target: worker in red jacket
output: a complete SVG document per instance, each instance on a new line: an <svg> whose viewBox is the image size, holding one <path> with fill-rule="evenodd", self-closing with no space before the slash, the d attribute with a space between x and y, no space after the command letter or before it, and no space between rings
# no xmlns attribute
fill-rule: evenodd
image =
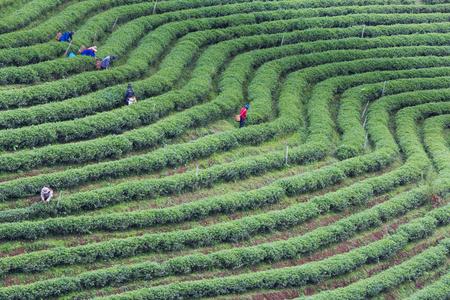
<svg viewBox="0 0 450 300"><path fill-rule="evenodd" d="M238 127L242 128L244 127L246 122L247 116L247 112L250 106L247 102L244 107L241 108L240 115L240 126Z"/></svg>

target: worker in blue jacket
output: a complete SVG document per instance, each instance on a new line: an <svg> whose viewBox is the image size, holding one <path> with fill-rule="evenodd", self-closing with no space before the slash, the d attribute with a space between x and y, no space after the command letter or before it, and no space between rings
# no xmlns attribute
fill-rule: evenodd
<svg viewBox="0 0 450 300"><path fill-rule="evenodd" d="M71 32L67 32L61 33L63 34L59 37L59 41L62 42L71 42L74 34L74 32L70 31Z"/></svg>

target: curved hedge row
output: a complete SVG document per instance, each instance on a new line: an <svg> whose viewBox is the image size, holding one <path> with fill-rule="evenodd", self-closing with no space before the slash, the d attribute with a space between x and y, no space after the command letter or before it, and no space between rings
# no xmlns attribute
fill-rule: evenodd
<svg viewBox="0 0 450 300"><path fill-rule="evenodd" d="M80 183L86 180L93 180L101 175L100 169L105 174L102 177L115 175L115 177L120 176L119 170L123 169L123 174L129 174L134 168L138 167L145 170L155 170L154 165L158 168L165 166L172 161L172 166L174 157L176 162L184 162L198 156L192 156L192 152L186 152L186 158L180 160L180 151L184 146L180 145L178 146L174 145L143 157L160 157L152 163L147 159L144 160L135 158L127 159L123 161L123 167L119 168L121 164L117 162L105 163L98 166L94 165L85 167L79 170L70 170L65 172L35 177L36 178L21 179L1 184L2 194L6 199L12 196L16 196L20 197L39 190L40 186L50 183L56 187L72 186ZM210 140L215 141L215 138L204 138L199 140L197 144L205 146L198 150L205 149L217 151L217 148L206 148L208 144L212 146L210 143L202 143ZM252 130L248 133L242 132L238 133L244 137L247 137L249 143L259 134ZM223 149L229 149L229 145L233 144L227 142L220 147L227 147ZM319 112L316 117L319 120L323 118L323 113ZM394 66L392 60L387 60L386 65ZM356 68L362 62L356 61L352 65ZM342 64L336 64L336 70L342 69ZM194 150L193 146L197 143L192 143L188 149ZM168 149L174 149L173 156L168 154L172 152ZM95 174L96 177L91 177L90 173ZM262 130L259 135L266 132ZM319 74L324 74L319 69ZM327 139L321 138L322 141ZM206 153L213 153L209 151ZM321 107L319 104L317 107ZM227 139L223 139L225 142ZM137 163L132 163L134 161Z"/></svg>
<svg viewBox="0 0 450 300"><path fill-rule="evenodd" d="M332 291L322 292L315 296L307 298L310 299L361 299L374 297L385 290L391 287L395 287L405 281L414 280L428 271L432 271L433 269L446 262L450 254L450 239L446 239L439 245L428 249L404 262L399 265L391 267L387 270L373 276L367 279L360 280L344 288L338 288ZM442 293L443 299L447 296ZM297 298L301 300L306 298Z"/></svg>
<svg viewBox="0 0 450 300"><path fill-rule="evenodd" d="M5 127L14 127L48 121L54 121L62 119L79 117L87 113L92 113L98 110L106 109L121 103L122 90L115 88L111 88L91 96L82 97L78 100L71 100L68 102L54 103L33 108L8 111L0 113L0 124ZM73 138L76 138L81 135L92 137L92 132L96 127L105 131L105 128L119 130L123 130L128 127L132 126L136 126L136 121L132 122L125 116L129 116L131 108L127 108L112 112L105 113L103 119L107 120L107 124L98 116L77 120L77 126L80 127L79 122L85 122L86 126L82 126L85 130L89 129L89 132L80 132L80 128L76 130L80 133ZM147 116L161 115L162 111L154 112L155 108L153 104L147 104L140 102L137 107L132 109L133 116L137 113L144 116L139 116L140 124L145 121L154 119ZM143 82L137 85L140 94L145 97L149 91L156 92L161 88L161 85L157 84L151 79ZM67 126L74 122L70 121L64 123L41 125L40 130L47 128L58 128L53 130L61 131L61 126ZM313 34L326 37L329 32L322 32L314 30L307 35L300 34L297 39L304 39ZM420 44L422 40L419 36L410 36L408 43L414 41ZM167 98L168 96L154 98L153 101L160 101ZM285 37L286 43L295 42L289 37ZM324 42L331 47L336 42ZM173 99L180 99L178 91ZM208 89L205 87L201 88L197 86L197 90ZM359 43L359 39L354 39L355 44ZM432 43L431 39L426 43ZM184 105L181 102L178 106ZM138 109L141 105L144 108ZM348 34L353 34L351 30ZM116 100L111 100L112 96ZM73 129L68 131L73 133ZM394 36L390 39L394 40ZM440 43L440 39L436 42Z"/></svg>
<svg viewBox="0 0 450 300"><path fill-rule="evenodd" d="M82 44L90 44L99 37L103 36L111 27L116 18L120 22L127 21L134 16L138 16L143 12L148 12L148 4L138 4L142 1L135 1L138 5L129 5L112 9L95 16L77 31L76 38L73 49ZM54 41L27 47L5 49L0 49L0 65L25 65L55 58L62 55L67 48L67 44ZM58 30L63 31L71 27L63 22L62 24L60 19L71 20L68 16L75 12L75 18L80 18L80 15L89 16L89 12L94 13L96 8L95 1L90 1L90 3L78 4L82 7L75 8L72 6L62 12L62 16L58 16L49 20L38 27L38 31L44 26L49 32L43 41L44 42L53 37ZM195 2L191 1L165 1L160 3L159 8L162 12L183 9L187 9L195 7L213 5L210 0L196 0ZM230 0L229 3L244 2L247 0ZM31 32L23 31L20 34L29 36ZM100 5L107 3L109 1L105 1L96 3ZM120 1L116 2L117 6L123 4Z"/></svg>
<svg viewBox="0 0 450 300"><path fill-rule="evenodd" d="M316 294L317 298L362 298L375 296L448 261L449 241L445 231L450 227L450 173L448 137L450 103L449 74L450 3L440 1L390 0L254 0L182 0L18 1L0 0L9 12L26 2L23 15L4 27L0 21L0 85L0 134L0 299L93 298L100 295L110 299L170 299L211 297L256 291L258 297L268 289L283 289L324 282L354 272L365 274L343 288ZM56 30L76 30L72 51L82 44L99 46L98 57L114 54L121 57L109 70L86 72L94 67L92 58L57 59L69 45L50 40ZM246 103L251 103L246 127L238 129L231 117ZM131 81L140 101L132 106L122 106L125 83ZM48 203L39 202L37 195L44 185L55 189L57 195ZM411 248L431 247L397 266L397 257ZM438 295L445 293L440 281L420 295ZM30 12L26 8L42 4L49 8ZM221 279L203 278L220 273ZM205 189L218 185L212 192Z"/></svg>
<svg viewBox="0 0 450 300"><path fill-rule="evenodd" d="M138 297L142 299L174 299L182 297L210 297L258 289L293 287L301 286L310 283L316 283L327 278L348 272L370 261L375 261L392 255L399 251L410 241L421 239L432 233L439 222L434 216L428 216L416 220L400 227L397 232L378 241L343 254L334 256L321 261L308 263L300 266L284 268L260 272L255 272L215 279L207 279L199 281L192 281L170 284L163 286L142 289L97 299L134 299ZM440 252L448 254L450 250L450 242L447 238L441 242Z"/></svg>
<svg viewBox="0 0 450 300"><path fill-rule="evenodd" d="M170 162L174 165L173 161L178 162L175 164L183 163L199 156L190 151L195 150L194 145L205 145L197 149L203 152L207 149L210 150L204 154L219 150L216 148L206 148L214 146L208 140L219 142L213 137L205 137L191 144L187 147L182 145L177 145L166 147L148 155L143 156L142 158L153 158L152 160L135 158L125 159L123 163L117 162L112 162L104 163L98 166L94 165L85 167L78 170L76 169L54 174L44 175L32 178L21 179L1 184L0 185L4 199L7 199L12 196L20 197L39 190L40 186L50 183L54 186L58 187L71 186L78 184L86 180L92 180L112 176L117 177L121 174L129 174L137 171L135 168L146 170L155 170L165 166ZM264 136L265 132L271 132L270 130L266 131L260 131L259 135L257 130L253 130L248 133L243 132L239 132L238 136L246 137L247 143L255 142L258 136ZM219 146L224 149L228 149L234 143L228 143L226 136L234 136L229 134L222 134L225 144ZM348 64L357 70L365 66L361 61L357 61ZM388 60L384 63L381 59L380 62L384 65L396 66L393 60ZM323 112L318 112L315 118L319 120L323 119ZM344 64L336 64L336 71L340 70ZM191 149L189 152L179 152L182 148ZM315 143L321 144L327 138L322 138ZM18 152L10 158L17 160L18 158ZM181 153L186 153L186 158L180 158ZM13 160L4 165L13 166ZM33 160L27 158L27 163L31 163ZM90 173L95 174L96 177L91 177ZM172 148L174 156L170 155ZM118 173L122 168L124 173ZM366 66L372 63L371 59ZM319 74L323 74L320 69ZM34 150L36 156L38 152ZM299 82L298 77L295 81ZM312 142L316 139L310 139ZM321 108L321 105L316 106ZM263 128L268 126L261 126ZM245 140L241 140L241 143ZM156 165L157 167L151 167Z"/></svg>
<svg viewBox="0 0 450 300"><path fill-rule="evenodd" d="M190 41L195 43L199 49L206 43L210 44L233 37L239 32L243 35L251 35L257 32L278 32L284 30L286 25L295 29L297 21L293 20L288 22L270 22L259 25L253 25L188 35L161 63L161 70L149 79L137 82L135 85L140 97L147 97L162 92L170 87L181 72L182 68L198 49L193 47ZM125 86L120 88L114 87L79 99L24 109L3 112L1 116L0 125L5 127L10 128L69 118L76 118L86 114L83 110L89 113L114 107L122 103L123 90ZM131 67L138 66L133 72L140 73L136 70L141 69L141 74L148 66L148 62L154 60L170 43L173 38L173 30L179 35L184 34L191 30L198 30L219 27L266 21L266 18L271 19L285 17L281 14L252 14L248 14L191 21L185 21L159 28L142 41L137 50L133 52L124 69L129 71ZM123 111L119 112L107 112L105 118L109 119L123 119L130 111ZM84 126L91 128L99 122L105 123L97 116L82 120L76 120L78 127L81 121L90 122ZM57 128L62 131L61 126L68 126L75 121L70 121L65 123L49 124L42 126L41 131ZM126 129L128 122L121 123L103 127ZM123 67L118 67L111 71L104 71L111 76L117 77L117 72ZM302 40L302 35L294 39L288 38L286 43ZM154 39L160 40L160 47L155 46ZM220 9L214 9L210 13L217 14ZM11 103L19 100L8 98ZM153 51L147 51L151 44ZM228 12L221 8L220 13ZM73 136L71 140L81 137ZM85 133L87 137L93 134ZM112 114L115 118L107 117ZM58 89L53 92L59 94ZM243 43L246 38L242 38ZM182 57L178 56L183 53Z"/></svg>
<svg viewBox="0 0 450 300"><path fill-rule="evenodd" d="M432 284L431 284L409 297L408 300L425 300L440 299L444 299L450 296L450 271Z"/></svg>
<svg viewBox="0 0 450 300"><path fill-rule="evenodd" d="M443 129L450 127L450 119L449 115L444 115L431 118L425 121L423 130L424 138L424 145L429 153L438 170L442 172L446 170L450 170L450 163L448 159L450 152L446 144L445 137L444 139Z"/></svg>
<svg viewBox="0 0 450 300"><path fill-rule="evenodd" d="M221 18L216 15L235 14L240 12L236 6L224 7L215 6L190 13L174 12L149 17L152 21L145 27L139 28L143 32L149 29L156 29L142 40L137 49L132 52L126 64L103 72L96 72L80 74L67 79L26 88L17 91L0 93L0 101L4 108L29 105L61 100L70 97L79 95L128 80L137 78L143 75L149 67L149 63L155 60L174 39L193 31L217 28L223 28L234 25L262 22L266 19L275 19L291 16L278 13L261 13L261 16L257 13L225 17ZM120 55L132 46L119 39L114 39L115 44L119 43L121 47L115 49L113 54ZM116 104L121 102L122 93L118 94L114 89L112 96L110 91L101 92L101 97L116 98ZM177 79L180 73L172 68L178 64L173 64L171 69L164 70L166 75ZM194 17L202 18L198 20L194 19L182 21L180 20ZM167 85L167 80L154 85ZM153 94L151 89L141 96ZM217 17L207 19L208 15L212 15ZM175 19L179 22L169 23ZM160 42L155 45L155 39ZM138 30L130 26L131 30ZM84 105L89 105L85 100ZM276 28L271 29L276 32Z"/></svg>
<svg viewBox="0 0 450 300"><path fill-rule="evenodd" d="M30 31L24 31L19 33L13 33L1 43L9 47L17 45L11 43L21 42L27 44L35 42L37 37L40 42L48 41L48 34L52 35L59 30L64 30L71 27L70 22L74 21L71 15L73 11L75 14L74 18L79 18L93 12L96 8L101 10L103 5L109 1L105 0L103 1L92 1L85 3L76 4L68 8L59 15L42 24L37 28ZM22 48L16 48L11 51L0 50L0 64L6 64L21 65L50 59L54 58L63 53L66 48L64 44L52 42L50 43ZM106 12L99 18L95 18L90 24L101 24L101 28L93 27L78 31L77 38L81 43L90 44L94 38L91 34L95 31L98 36L104 35L111 27L111 25L117 17L115 12L110 13ZM362 5L393 4L406 3L413 4L412 0L407 2L399 0L386 1L374 0L370 1L358 0L345 0L332 2L322 1L315 1L313 4L303 0L290 6L299 9L297 8L319 7L326 6L331 7L345 5ZM156 12L163 13L171 10L190 9L217 4L214 0L198 0L194 1L184 0L182 1L160 1L156 8ZM249 0L223 0L221 4L245 2ZM422 6L417 8L417 11L432 12L429 7ZM119 14L118 22L128 20L128 17L121 18ZM122 5L125 1L118 1L112 1L117 5ZM127 0L133 2L141 2L137 0ZM410 8L415 11L415 7ZM19 56L17 51L21 52ZM282 4L286 5L286 1ZM94 4L101 5L99 7Z"/></svg>
<svg viewBox="0 0 450 300"><path fill-rule="evenodd" d="M10 31L18 29L28 24L37 18L48 12L50 10L57 7L65 2L71 2L68 0L34 0L27 3L13 13L1 19L0 24L0 34Z"/></svg>
<svg viewBox="0 0 450 300"><path fill-rule="evenodd" d="M311 299L335 299L364 298L373 297L390 287L394 287L407 280L413 280L423 274L424 272L429 271L446 261L450 249L436 247L427 250L413 258L397 266L392 267L387 270L366 279L358 281L346 287L320 293ZM427 159L418 139L416 128L416 123L419 118L426 118L434 114L450 113L450 103L428 103L402 109L398 112L396 117L397 131L399 138L399 144L407 155L415 159ZM444 188L443 193L450 193L450 185L443 185ZM445 219L450 219L450 209L446 214Z"/></svg>
<svg viewBox="0 0 450 300"><path fill-rule="evenodd" d="M313 200L309 202L292 206L280 211L275 211L253 216L246 217L238 220L206 227L160 234L148 234L137 237L112 240L89 245L70 248L62 248L4 258L0 258L0 270L4 272L24 270L24 271L41 270L50 266L61 264L86 263L101 259L116 257L126 257L140 253L154 251L168 251L193 246L197 247L215 244L214 243L240 240L259 232L265 232L279 228L287 228L302 223L328 210L333 204L329 202L322 204L320 208ZM320 177L316 176L312 179L301 175L288 179L282 179L279 183L285 190L288 195L293 195L304 192L308 186L323 187L322 181L327 177L335 180L346 174L336 166L322 169ZM379 164L378 157L372 159L372 166L368 165L367 160L362 163L356 159L352 159L348 162L358 163L362 173L366 172ZM352 195L350 199L354 198L361 190L351 189ZM384 185L391 186L396 182L389 179ZM339 191L334 196L335 201L339 201ZM324 201L320 197L316 200L320 203ZM369 196L373 193L368 190Z"/></svg>
<svg viewBox="0 0 450 300"><path fill-rule="evenodd" d="M136 181L121 184L111 188L106 188L74 195L51 205L43 205L39 203L26 208L0 211L0 221L18 221L24 219L48 216L54 216L75 213L84 210L91 210L122 202L155 197L161 195L168 195L209 186L217 182L234 180L264 173L272 169L279 169L285 166L285 161L283 153L278 153L267 157L262 155L254 159L244 159L231 163L215 166L202 171L198 175L193 171L187 172L183 174L160 179L155 179ZM290 157L293 163L299 163L317 160L323 157L324 153L310 147L310 149L299 149L299 151L293 151ZM328 178L328 182L334 183L340 178L333 178L332 173ZM312 183L307 189L315 189L318 187Z"/></svg>
<svg viewBox="0 0 450 300"><path fill-rule="evenodd" d="M90 19L77 33L75 40L75 45L92 44L94 38L99 38L99 28L102 27L102 32L106 32L111 23L120 24L128 20L129 22L118 28L99 50L100 57L113 53L120 56L142 36L142 29L148 30L152 28L150 19L157 20L159 16L139 17L153 11L154 3L138 3L130 5L113 8ZM407 12L416 13L449 12L449 7L419 6L407 6L403 5L386 7L378 5L362 6L343 6L297 10L288 13L288 10L305 6L301 3L280 1L275 3L267 2L239 3L231 4L240 13L270 10L283 8L286 16L295 14L299 17L332 16L361 13L403 13ZM18 75L11 69L0 70L0 83L30 83L45 80L49 78L60 78L70 73L80 72L77 61L62 59L57 61L63 65L58 68L53 67L54 62L45 62L35 67L34 65L23 67ZM167 14L170 10L184 8L169 1L160 3L157 7L160 12ZM204 17L208 16L208 10L202 7L194 10L190 9L188 13ZM221 10L228 11L230 4L225 4ZM92 36L92 28L91 24L95 24L95 37ZM202 6L212 5L211 2L203 1ZM178 13L178 21L183 15ZM130 21L133 17L138 19ZM33 74L27 74L28 70ZM28 12L31 10L23 9Z"/></svg>
<svg viewBox="0 0 450 300"><path fill-rule="evenodd" d="M131 131L119 136L110 136L99 139L71 144L49 146L31 151L17 152L12 155L7 154L0 157L0 163L5 170L14 170L22 167L15 167L18 163L22 165L26 163L29 168L45 164L49 165L59 163L80 162L118 156L133 150L144 149L160 144L162 139L166 138L169 133L172 137L182 133L188 127L210 120L214 120L214 105L219 102L223 104L222 98L230 99L234 89L227 89L211 103L198 106L181 113L174 115L151 126ZM303 65L324 63L334 60L343 60L363 58L373 55L384 57L425 53L431 54L432 48L416 48L405 48L403 54L399 54L396 49L378 49L363 51L356 50L336 51L333 58L333 52L318 53L304 56ZM20 142L17 136L3 134L0 139L2 145L9 145ZM44 140L46 141L55 135L37 130L33 134L35 142ZM208 115L198 113L203 107L212 109ZM436 54L441 53L444 49L436 48ZM245 75L245 69L242 69L239 74ZM218 110L218 115L223 115L223 111ZM290 60L286 60L286 65L290 65ZM29 138L27 142L32 143L33 139ZM265 57L262 52L260 57ZM386 67L390 66L386 63ZM50 152L52 157L49 157Z"/></svg>
<svg viewBox="0 0 450 300"><path fill-rule="evenodd" d="M338 125L343 132L341 141L336 153L339 158L343 159L363 153L365 141L365 131L361 124L364 123L365 115L362 116L355 112L363 112L363 106L367 106L376 97L383 95L388 95L415 90L442 88L446 87L446 83L448 79L447 68L436 68L397 72L380 77L380 80L386 80L386 85L382 82L373 84L366 84L350 89L343 94L338 119ZM409 77L411 78L399 79L403 77ZM427 77L425 78L416 78L418 77Z"/></svg>
<svg viewBox="0 0 450 300"><path fill-rule="evenodd" d="M28 46L37 43L44 43L48 41L50 35L52 39L57 31L62 31L73 26L78 22L84 19L85 16L120 5L124 5L138 2L142 2L142 0L89 0L81 2L75 3L67 7L55 16L31 29L13 32L0 35L0 48L8 48Z"/></svg>
<svg viewBox="0 0 450 300"><path fill-rule="evenodd" d="M150 280L163 276L189 273L200 268L234 268L254 265L267 261L273 262L293 258L305 253L311 252L319 248L348 238L360 231L366 230L379 225L386 221L405 213L410 209L420 206L430 196L421 188L395 197L370 209L338 221L333 224L312 231L300 237L296 237L283 241L272 242L250 247L222 251L210 254L204 259L195 254L169 260L160 264L148 262L122 267L114 267L102 270L83 273L77 276L54 279L23 286L0 289L0 297L7 299L30 299L42 297L60 296L74 290L110 285L116 283L124 283L140 279ZM211 257L207 265L198 263ZM330 193L321 199L333 197ZM343 199L342 194L334 199ZM320 201L320 197L313 200Z"/></svg>
<svg viewBox="0 0 450 300"><path fill-rule="evenodd" d="M181 245L208 245L218 239L222 242L232 239L240 239L246 236L251 236L257 230L267 231L269 226L285 226L289 223L293 225L308 219L323 211L311 200L307 203L292 206L282 211L268 213L264 216L246 217L241 220L229 222L229 227L226 223L211 226L206 228L197 228L190 230L160 235L157 234L100 243L94 245L82 246L71 249L65 249L65 254L61 254L60 250L49 250L42 253L28 254L21 256L0 259L0 264L3 270L21 269L28 270L32 261L39 261L39 265L43 268L53 264L61 263L86 262L89 256L96 260L102 257L114 257L139 253L143 251L168 250L181 247ZM386 97L374 104L378 104L372 113L379 118L378 129L372 133L372 137L376 139L389 149L390 139L389 129L382 129L388 121L388 115L382 112L413 103L421 102L420 97L412 98L401 94L397 96ZM354 174L367 172L372 168L379 168L380 158L372 154L367 155L371 156L372 166L369 165L370 160L366 159L363 163L360 158L354 158L323 169L324 175L328 173L336 179L345 174L347 170ZM425 162L417 159L423 150L416 147L408 148L408 144L401 143L409 157L409 167L405 165L398 170L404 169L407 173L415 170L417 178L417 171L423 170ZM293 195L304 190L303 176L296 178L280 180L279 184L283 187L288 195ZM415 140L406 132L400 132L400 141ZM447 193L450 189L450 185L436 186L440 193ZM385 182L392 185L399 181L389 178L397 172L396 171L384 176L390 179ZM317 182L324 182L316 174ZM443 103L439 106L449 107L448 103ZM364 170L355 171L355 165ZM423 107L436 105L438 104L427 104ZM376 138L383 133L383 139ZM379 189L380 185L376 183L375 187ZM405 177L398 182L405 182ZM393 97L397 97L397 101L393 101ZM254 220L255 224L251 224L250 220ZM327 203L329 209L332 203ZM243 228L238 228L239 222ZM342 169L336 168L340 164ZM316 180L311 178L307 182ZM273 216L271 222L269 216ZM235 234L231 232L238 230ZM168 237L174 235L173 239ZM112 253L107 252L108 248ZM357 189L359 193L362 189ZM79 255L77 260L74 258ZM48 259L44 260L48 255Z"/></svg>
<svg viewBox="0 0 450 300"><path fill-rule="evenodd" d="M63 80L47 83L42 85L29 87L12 92L0 92L0 107L6 108L10 107L23 106L60 100L83 93L95 90L105 86L105 84L118 83L135 78L140 69L139 67L142 62L139 59L139 63L112 69L104 72L95 72L86 77L85 74L72 77L70 82ZM429 14L418 14L415 22L407 15L402 14L392 15L363 14L359 15L341 16L326 18L311 18L311 20L305 19L304 21L294 20L287 24L280 23L279 26L286 26L279 29L283 29L289 31L296 29L303 29L313 27L331 27L348 26L352 24L359 25L364 20L376 24L418 23L428 20ZM180 13L176 12L174 13L162 14L159 18L153 17L152 20L156 24L170 20L175 17L179 17ZM299 15L294 13L286 15L282 13L266 13L268 18L275 18L284 16L288 18L294 18ZM178 29L181 33L186 29L180 23ZM425 27L416 26L416 30L421 31L425 30ZM436 22L445 20L445 13L441 19L436 20ZM192 26L194 21L186 21L188 25ZM190 16L181 14L182 19ZM216 10L225 10L222 8L216 8ZM144 30L147 28L143 27L138 30ZM157 40L162 38L156 35ZM232 6L230 11L235 11ZM170 24L164 26L170 28ZM328 39L334 37L328 35ZM74 86L80 86L76 90ZM124 52L127 47L123 47ZM137 29L132 27L133 31ZM210 12L214 13L214 9ZM173 26L177 26L176 22ZM275 27L273 31L277 31ZM370 29L368 33L370 37ZM77 82L73 82L76 78Z"/></svg>

